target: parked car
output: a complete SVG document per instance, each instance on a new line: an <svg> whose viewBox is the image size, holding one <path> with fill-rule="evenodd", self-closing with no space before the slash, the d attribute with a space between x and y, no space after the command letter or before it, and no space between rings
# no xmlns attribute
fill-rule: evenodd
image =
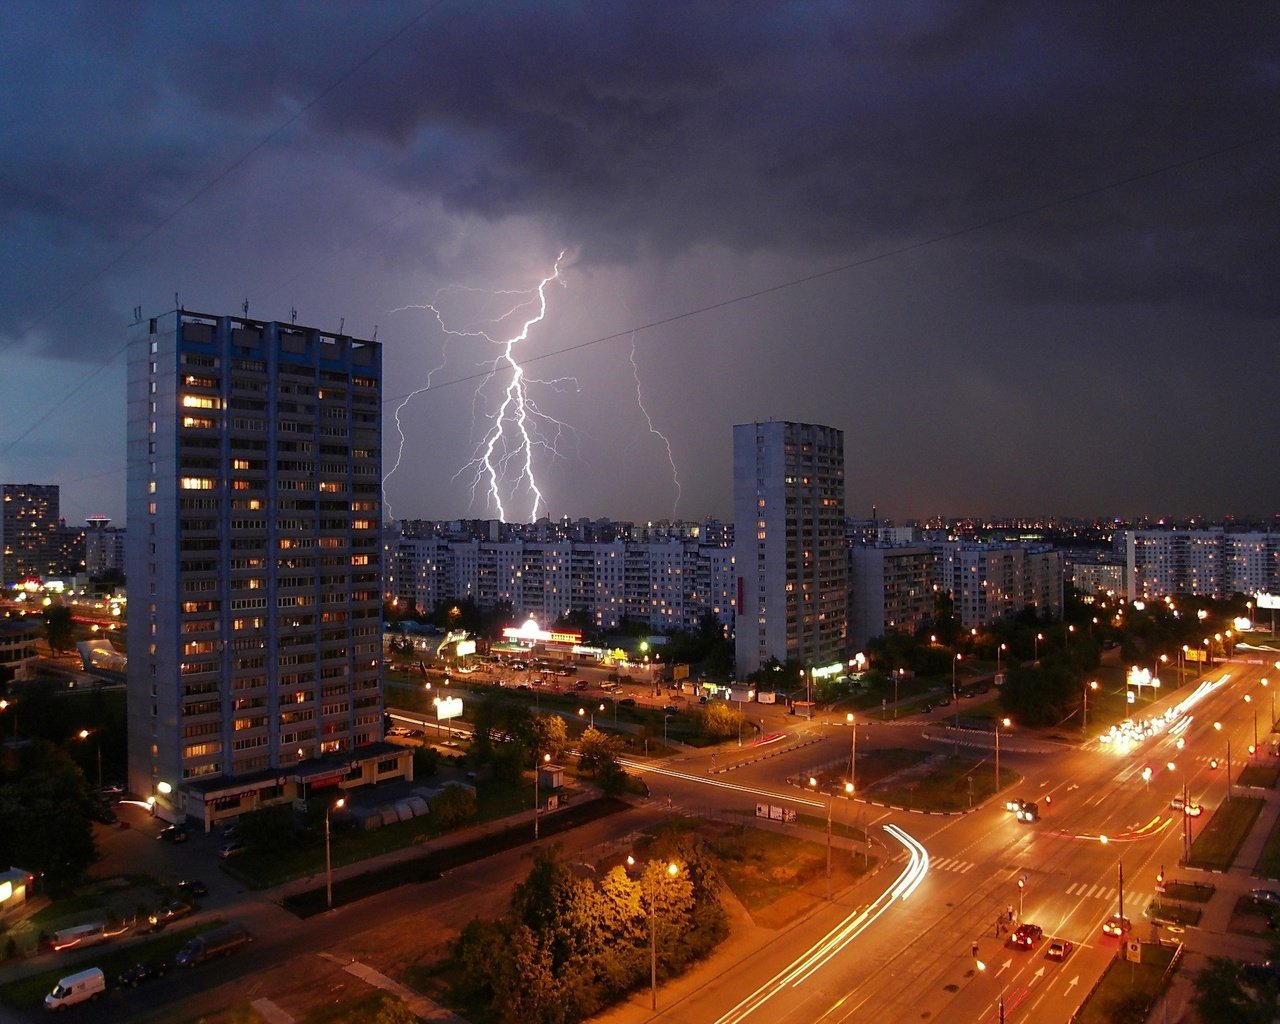
<svg viewBox="0 0 1280 1024"><path fill-rule="evenodd" d="M590 688L591 683L587 680L581 679L575 682L574 687L576 691L584 691Z"/></svg>
<svg viewBox="0 0 1280 1024"><path fill-rule="evenodd" d="M138 963L124 971L117 977L116 984L120 987L136 987L147 980L163 976L168 970L168 963L162 960Z"/></svg>
<svg viewBox="0 0 1280 1024"><path fill-rule="evenodd" d="M628 697L627 698L623 698L618 701L619 706L626 707L634 707L636 704L636 699Z"/></svg>
<svg viewBox="0 0 1280 1024"><path fill-rule="evenodd" d="M674 714L678 713L680 709L676 705L668 704L663 707L663 712L670 714Z"/></svg>
<svg viewBox="0 0 1280 1024"><path fill-rule="evenodd" d="M241 842L234 840L224 844L220 849L218 855L220 859L228 859L243 853L247 850L247 846Z"/></svg>
<svg viewBox="0 0 1280 1024"><path fill-rule="evenodd" d="M1035 946L1043 938L1043 930L1038 924L1024 923L1019 925L1013 934L1010 941L1015 947L1029 949Z"/></svg>
<svg viewBox="0 0 1280 1024"><path fill-rule="evenodd" d="M1046 959L1058 961L1063 961L1070 955L1073 950L1073 943L1067 940L1061 939L1055 939L1050 943L1045 955Z"/></svg>
<svg viewBox="0 0 1280 1024"><path fill-rule="evenodd" d="M202 898L208 895L208 890L205 884L201 881L197 879L188 879L177 882L177 887L186 897L193 899L197 899Z"/></svg>
<svg viewBox="0 0 1280 1024"><path fill-rule="evenodd" d="M1254 904L1270 906L1280 906L1280 893L1274 890L1268 889L1253 889L1250 894L1251 899Z"/></svg>
<svg viewBox="0 0 1280 1024"><path fill-rule="evenodd" d="M161 830L155 838L170 842L177 843L187 842L188 834L185 826L178 824L172 824Z"/></svg>

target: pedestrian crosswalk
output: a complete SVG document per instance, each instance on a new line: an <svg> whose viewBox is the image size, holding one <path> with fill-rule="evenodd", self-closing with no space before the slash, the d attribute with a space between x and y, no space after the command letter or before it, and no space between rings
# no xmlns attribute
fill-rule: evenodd
<svg viewBox="0 0 1280 1024"><path fill-rule="evenodd" d="M976 863L952 858L939 858L930 860L930 869L941 870L961 874L966 873L974 867Z"/></svg>
<svg viewBox="0 0 1280 1024"><path fill-rule="evenodd" d="M1066 890L1067 895L1079 898L1093 899L1114 903L1118 901L1119 894L1118 887L1078 882L1068 886ZM1127 912L1130 907L1138 914L1153 901L1155 895L1130 890L1126 888L1124 895Z"/></svg>

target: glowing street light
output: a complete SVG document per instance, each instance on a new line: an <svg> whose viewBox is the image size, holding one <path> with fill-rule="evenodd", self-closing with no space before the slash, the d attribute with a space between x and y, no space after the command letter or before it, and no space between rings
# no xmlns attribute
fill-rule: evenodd
<svg viewBox="0 0 1280 1024"><path fill-rule="evenodd" d="M1082 731L1087 734L1087 718L1088 700L1089 692L1098 690L1098 682L1096 680L1088 682L1083 689L1082 724Z"/></svg>
<svg viewBox="0 0 1280 1024"><path fill-rule="evenodd" d="M826 866L827 888L827 900L831 901L831 862L832 840L832 795L828 792L827 809L827 847ZM818 781L816 777L810 776L808 781L811 788L817 791Z"/></svg>
<svg viewBox="0 0 1280 1024"><path fill-rule="evenodd" d="M326 877L326 892L327 906L328 910L333 910L331 847L331 832L330 819L332 811L342 809L345 805L345 798L339 798L331 804L326 805L324 816L325 853Z"/></svg>

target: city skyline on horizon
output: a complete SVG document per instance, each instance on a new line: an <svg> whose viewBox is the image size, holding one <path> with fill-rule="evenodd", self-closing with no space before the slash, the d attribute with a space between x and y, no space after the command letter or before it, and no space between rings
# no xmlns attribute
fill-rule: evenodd
<svg viewBox="0 0 1280 1024"><path fill-rule="evenodd" d="M533 468L542 501L524 492L506 515L637 520L731 518L732 424L773 419L830 424L849 438L847 507L901 521L956 516L1273 520L1278 508L1265 468L1280 417L1268 387L1280 213L1270 199L1280 138L1271 128L1279 28L1265 16L1184 9L1155 20L1138 8L864 9L788 4L726 16L717 5L621 5L606 19L579 5L420 8L407 0L370 10L275 11L235 6L181 13L153 3L111 13L88 3L0 11L1 67L14 126L30 143L6 155L3 213L13 258L0 276L1 479L60 482L69 523L99 512L124 523L124 342L130 322L175 308L301 324L380 342L386 354L387 518L493 518L500 515L481 463L516 362L529 382L519 399L542 428L526 462L507 434L498 447L514 495L519 467Z"/></svg>

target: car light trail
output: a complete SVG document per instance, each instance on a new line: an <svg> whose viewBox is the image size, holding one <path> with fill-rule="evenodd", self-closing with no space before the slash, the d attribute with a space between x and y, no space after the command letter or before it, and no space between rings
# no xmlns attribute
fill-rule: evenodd
<svg viewBox="0 0 1280 1024"><path fill-rule="evenodd" d="M791 794L780 794L775 791L737 784L703 776L680 772L643 762L619 758L618 763L623 767L703 785L710 786L757 796L800 804L811 807L823 808L827 805L824 801Z"/></svg>
<svg viewBox="0 0 1280 1024"><path fill-rule="evenodd" d="M894 824L885 824L884 830L904 845L908 854L908 862L893 884L868 906L846 918L788 966L717 1020L715 1024L736 1024L763 1007L778 993L799 986L875 922L897 902L908 898L925 878L929 867L929 856L926 849L916 839Z"/></svg>

